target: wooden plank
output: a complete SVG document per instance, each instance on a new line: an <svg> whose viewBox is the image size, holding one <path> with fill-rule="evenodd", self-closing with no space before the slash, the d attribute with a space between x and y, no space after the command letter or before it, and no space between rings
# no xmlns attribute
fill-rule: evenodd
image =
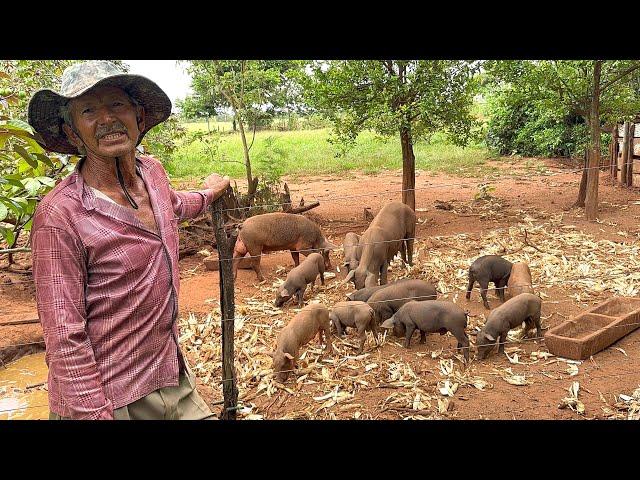
<svg viewBox="0 0 640 480"><path fill-rule="evenodd" d="M621 166L621 176L620 180L622 184L627 185L627 168L629 149L629 135L630 131L629 127L631 122L625 121L623 131L623 140Z"/></svg>
<svg viewBox="0 0 640 480"><path fill-rule="evenodd" d="M0 326L8 326L40 323L37 311L35 310L31 312L13 314L0 316Z"/></svg>
<svg viewBox="0 0 640 480"><path fill-rule="evenodd" d="M634 145L635 141L634 138L635 128L635 124L631 124L629 134L630 139L629 142L629 150L627 162L627 186L632 187L633 185L633 167Z"/></svg>

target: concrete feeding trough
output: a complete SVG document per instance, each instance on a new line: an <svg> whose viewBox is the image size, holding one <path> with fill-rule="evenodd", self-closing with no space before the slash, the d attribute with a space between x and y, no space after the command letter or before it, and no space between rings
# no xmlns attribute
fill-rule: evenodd
<svg viewBox="0 0 640 480"><path fill-rule="evenodd" d="M614 297L564 322L549 330L545 335L545 343L551 353L558 356L576 360L583 360L606 348L640 326L640 298Z"/></svg>

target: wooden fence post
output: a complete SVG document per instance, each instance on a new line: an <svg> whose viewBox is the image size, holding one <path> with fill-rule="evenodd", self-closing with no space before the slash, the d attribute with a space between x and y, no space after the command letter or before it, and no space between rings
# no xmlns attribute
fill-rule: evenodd
<svg viewBox="0 0 640 480"><path fill-rule="evenodd" d="M631 122L629 132L629 145L628 162L626 167L627 169L627 186L632 187L633 185L633 177L634 147L635 139L634 141L635 129L635 124Z"/></svg>
<svg viewBox="0 0 640 480"><path fill-rule="evenodd" d="M611 137L610 162L610 175L613 184L617 179L617 163L618 145L618 141L617 132L618 128L617 124L612 128Z"/></svg>
<svg viewBox="0 0 640 480"><path fill-rule="evenodd" d="M621 157L621 176L620 180L623 185L627 185L627 165L629 150L629 122L625 121L624 123L623 134L622 159Z"/></svg>
<svg viewBox="0 0 640 480"><path fill-rule="evenodd" d="M222 355L223 371L222 375L224 404L220 419L236 420L238 392L234 364L234 330L235 326L234 283L232 268L232 249L225 230L224 200L222 195L213 204L211 208L212 218L215 230L219 262L220 296L222 343Z"/></svg>

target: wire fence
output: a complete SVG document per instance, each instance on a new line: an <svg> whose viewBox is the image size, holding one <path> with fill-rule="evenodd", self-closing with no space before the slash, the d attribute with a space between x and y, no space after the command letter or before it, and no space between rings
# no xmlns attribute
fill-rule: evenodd
<svg viewBox="0 0 640 480"><path fill-rule="evenodd" d="M379 192L340 196L318 196L315 201L336 201L375 196L383 196L413 191L428 190L437 188L456 187L471 187L479 185L478 181L472 182L462 182L435 184L395 191ZM504 179L525 181L531 179L532 175L516 176L502 176L498 178L484 178L480 184ZM604 168L600 167L583 168L551 173L539 174L546 177L550 177L581 172L587 170ZM543 340L545 337L530 337L516 341L494 342L492 349L499 345L520 344L524 341L532 341ZM419 299L424 299L425 295L413 296L389 299L367 303L380 303ZM242 209L280 207L292 204L288 203L275 203L242 207L238 207ZM18 346L41 345L44 341L6 345L0 348L4 349ZM4 410L0 410L0 413L23 410L30 408L48 407L48 405L38 405ZM440 352L458 352L476 347L471 345L443 350ZM616 377L626 374L637 374L637 372L622 372L618 374L596 377L590 376L589 379ZM257 255L248 255L242 258L255 258L264 256L281 255L281 253L274 252ZM33 279L22 281L12 281L10 285L0 285L0 287L21 284L34 283ZM456 294L467 291L466 288L447 292L437 292L442 295ZM359 244L363 246L381 243L399 242L399 240L387 240L375 242ZM408 240L419 241L439 237L413 237L400 240ZM227 319L213 320L216 322L237 321L245 316ZM317 251L316 249L291 250L292 253L301 253ZM237 377L221 380L220 384L229 381L238 381ZM560 283L570 283L581 279L575 279L562 282L554 282L554 286ZM551 303L556 304L560 302L573 300L561 300L559 301L545 301L541 303ZM273 375L280 373L298 371L293 369L268 374ZM222 209L222 212L237 211L238 208ZM621 325L619 327L627 327L640 324L636 323ZM336 247L329 250L338 251L343 250L343 247ZM219 261L232 261L235 259L227 258ZM506 286L495 288L496 292L501 288L511 288ZM487 290L480 287L474 287L475 290ZM237 405L231 409L236 409L240 406ZM534 285L538 288L543 285Z"/></svg>

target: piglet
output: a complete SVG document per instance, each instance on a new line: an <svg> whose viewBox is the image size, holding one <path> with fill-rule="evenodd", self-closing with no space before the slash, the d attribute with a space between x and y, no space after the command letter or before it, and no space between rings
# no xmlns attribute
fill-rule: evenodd
<svg viewBox="0 0 640 480"><path fill-rule="evenodd" d="M276 295L275 306L279 307L295 295L297 298L299 307L303 307L303 296L308 283L314 285L319 274L321 284L324 285L324 277L325 267L324 260L322 255L314 252L308 255L298 266L293 268L288 274L285 281L280 287Z"/></svg>
<svg viewBox="0 0 640 480"><path fill-rule="evenodd" d="M469 269L469 281L465 299L470 299L472 289L476 281L480 284L483 303L486 309L491 309L487 300L487 292L489 283L494 282L497 293L502 302L506 301L504 290L507 284L511 270L512 263L505 259L497 255L487 255L477 258L471 265Z"/></svg>
<svg viewBox="0 0 640 480"><path fill-rule="evenodd" d="M350 293L346 295L348 301L362 301L366 302L373 294L382 289L390 287L394 285L413 280L412 278L404 278L398 280L381 285L377 286L363 288Z"/></svg>
<svg viewBox="0 0 640 480"><path fill-rule="evenodd" d="M507 286L508 295L512 298L522 293L529 293L533 294L534 292L532 285L531 273L528 264L524 262L516 262L518 263L513 263Z"/></svg>
<svg viewBox="0 0 640 480"><path fill-rule="evenodd" d="M492 349L499 336L499 353L504 352L504 346L509 330L519 327L525 321L525 333L535 325L537 337L542 337L540 318L541 314L541 300L538 296L528 293L522 293L507 301L502 305L493 310L489 315L485 324L481 331L477 335L476 345L478 359L482 359L486 357Z"/></svg>
<svg viewBox="0 0 640 480"><path fill-rule="evenodd" d="M342 337L346 327L353 327L357 329L360 342L359 347L358 354L362 353L366 339L366 330L372 331L377 345L377 325L374 319L374 311L367 303L360 301L337 302L331 310L329 317L336 330L338 337Z"/></svg>
<svg viewBox="0 0 640 480"><path fill-rule="evenodd" d="M360 236L352 232L348 232L345 236L343 243L344 259L343 264L347 269L347 273L352 270L354 270L358 267L360 258L359 251L359 244Z"/></svg>
<svg viewBox="0 0 640 480"><path fill-rule="evenodd" d="M327 308L319 304L311 304L302 309L282 330L277 337L277 348L271 355L273 359L273 369L276 374L276 380L284 382L295 367L299 354L299 348L311 341L317 333L319 342L322 343L322 335L323 331L326 344L325 351L330 352L334 351L331 343L329 313Z"/></svg>
<svg viewBox="0 0 640 480"><path fill-rule="evenodd" d="M412 335L417 328L421 332L420 343L425 343L427 333L439 333L443 335L449 331L458 340L457 348L462 348L465 360L469 361L469 340L465 330L467 323L467 314L463 309L451 302L432 300L430 301L411 301L405 304L391 317L381 324L381 328L392 329L394 334L399 337L405 336L404 347L409 348Z"/></svg>

